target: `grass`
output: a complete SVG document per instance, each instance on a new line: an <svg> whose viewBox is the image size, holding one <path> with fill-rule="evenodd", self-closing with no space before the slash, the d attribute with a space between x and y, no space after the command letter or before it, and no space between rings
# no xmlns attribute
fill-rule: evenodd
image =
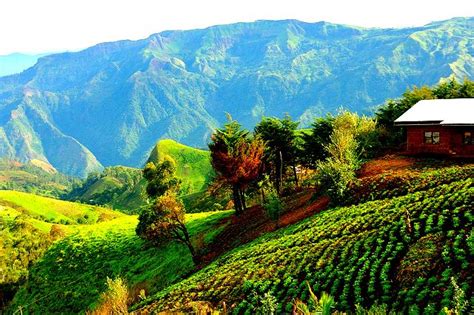
<svg viewBox="0 0 474 315"><path fill-rule="evenodd" d="M147 294L151 294L177 281L194 269L191 257L186 247L179 243L170 243L159 248L149 246L135 235L136 216L125 215L112 220L92 225L82 225L68 237L54 244L30 271L29 282L17 293L11 309L15 309L20 305L34 313L57 313L62 312L75 313L96 307L101 292L105 290L106 278L123 277L126 281L128 286L133 290L145 289ZM199 239L201 235L205 245L215 237L215 230L220 228L221 221L232 212L220 212L187 214L188 230L194 239Z"/></svg>
<svg viewBox="0 0 474 315"><path fill-rule="evenodd" d="M176 176L182 180L182 189L184 195L198 192L204 190L211 180L213 173L212 167L210 163L210 155L209 151L202 150L189 147L172 140L167 139L159 141L153 150L148 161L162 161L166 159L171 161L176 167Z"/></svg>
<svg viewBox="0 0 474 315"><path fill-rule="evenodd" d="M69 224L88 223L90 224L95 223L105 217L109 219L122 216L123 214L118 213L106 208L89 205L63 201L51 198L39 196L27 193L14 191L0 191L0 205L14 209L18 212L26 215L33 219L50 223Z"/></svg>

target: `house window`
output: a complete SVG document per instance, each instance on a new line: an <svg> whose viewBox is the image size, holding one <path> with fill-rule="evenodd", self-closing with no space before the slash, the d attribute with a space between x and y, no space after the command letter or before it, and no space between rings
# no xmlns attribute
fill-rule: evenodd
<svg viewBox="0 0 474 315"><path fill-rule="evenodd" d="M439 132L431 131L425 131L424 134L424 143L429 144L439 144L440 140L440 134Z"/></svg>
<svg viewBox="0 0 474 315"><path fill-rule="evenodd" d="M463 143L466 144L474 144L474 141L472 136L472 132L468 131L466 131L465 133L464 131Z"/></svg>

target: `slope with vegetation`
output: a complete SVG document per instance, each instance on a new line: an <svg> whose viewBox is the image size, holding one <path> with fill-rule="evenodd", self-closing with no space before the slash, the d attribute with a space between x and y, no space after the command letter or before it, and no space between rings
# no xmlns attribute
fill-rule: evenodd
<svg viewBox="0 0 474 315"><path fill-rule="evenodd" d="M111 278L122 277L134 292L133 297L139 299L140 290L151 294L179 280L193 270L194 266L191 257L185 246L179 243L169 243L159 247L149 246L134 233L137 222L136 216L125 216L115 220L93 225L54 244L38 262L30 270L29 280L21 289L10 307L11 310L17 310L19 306L25 311L44 314L57 313L75 313L96 308L99 301L100 293L104 291L107 277ZM228 212L187 214L187 225L191 236L196 239L200 249L205 250L205 245L211 242L223 227L222 220L231 214Z"/></svg>
<svg viewBox="0 0 474 315"><path fill-rule="evenodd" d="M341 104L353 111L364 112L392 97L396 97L412 85L433 84L452 75L458 79L473 78L474 66L469 40L473 37L474 18L457 18L413 28L393 29L368 29L324 22L308 23L292 20L239 23L186 31L166 31L138 41L122 41L100 44L79 52L55 54L40 58L35 66L17 75L0 78L0 155L24 161L35 159L47 161L64 174L86 176L89 172L101 170L101 166L122 165L140 167L157 138L171 138L200 148L205 145L213 129L224 121L224 113L228 112L245 127L252 128L265 116L272 116L287 112L304 125L309 125L313 118L329 112L335 113Z"/></svg>
<svg viewBox="0 0 474 315"><path fill-rule="evenodd" d="M473 278L471 274L473 249L474 166L473 162L408 158L387 156L365 163L382 152L397 150L404 140L402 128L392 126L397 114L413 105L417 100L432 97L474 97L473 83L467 80L462 83L450 80L433 87L415 88L378 109L376 119L341 110L338 114L315 120L310 131L297 131L298 123L289 118L264 118L252 133L232 118L212 134L208 152L191 155L198 168L210 162L216 173L211 191L220 193L212 199L216 201L223 195L231 195L236 211L185 215L191 209L183 200L187 196L180 192L181 184L190 185L177 176L177 168L186 164L186 150L172 142L164 142L178 158L156 151L143 170L147 202L137 219L123 214L113 221L79 226L76 234L56 243L30 270L30 278L15 297L12 308L37 313L78 312L92 309L100 313L128 307L143 313L161 311L189 311L198 304L239 313L264 312L290 312L297 304L299 309L315 306L313 291L327 301L334 299L335 309L345 311L371 307L401 312L433 314L446 307L461 312L472 299ZM89 222L71 212L77 223L95 223L95 216ZM42 223L52 219L31 210ZM189 171L190 180L201 178ZM22 204L17 210L28 207Z"/></svg>
<svg viewBox="0 0 474 315"><path fill-rule="evenodd" d="M27 280L31 266L42 256L53 242L80 230L91 230L102 227L101 222L117 222L125 216L104 208L62 201L21 192L11 191L0 191L0 275L0 310L11 299L19 286Z"/></svg>
<svg viewBox="0 0 474 315"><path fill-rule="evenodd" d="M0 190L14 190L32 193L45 196L56 197L60 197L70 190L75 185L79 183L79 180L75 178L69 177L59 173L53 168L50 165L38 160L33 160L25 164L14 161L0 159Z"/></svg>
<svg viewBox="0 0 474 315"><path fill-rule="evenodd" d="M92 173L84 180L82 184L78 185L63 198L93 204L106 205L127 213L139 213L141 207L145 206L147 197L145 191L146 182L142 175L142 170L123 166L106 167L101 173ZM184 196L186 204L196 212L207 211L215 203L202 196L202 192L206 190L210 183L214 174L209 159L209 152L186 146L169 139L159 140L149 155L148 162L158 163L169 160L176 168L176 175L181 181L180 195Z"/></svg>
<svg viewBox="0 0 474 315"><path fill-rule="evenodd" d="M348 207L333 208L293 226L264 236L245 246L237 248L187 279L166 289L139 305L139 310L191 309L191 301L208 301L221 308L224 301L228 305L235 305L233 312L254 312L259 306L259 297L269 292L277 301L277 312L291 312L296 298L305 301L309 300L308 281L317 295L324 291L335 297L337 309L349 311L357 304L367 307L375 303L388 304L391 309L401 311L434 312L445 306L450 307L453 296L453 288L449 278L454 277L464 291L469 292L473 285L470 257L474 252L474 218L471 211L474 206L474 173L471 165L467 179L458 179L454 173L449 181L444 178L437 178L438 185L434 190L420 184L416 192L393 198L371 201Z"/></svg>

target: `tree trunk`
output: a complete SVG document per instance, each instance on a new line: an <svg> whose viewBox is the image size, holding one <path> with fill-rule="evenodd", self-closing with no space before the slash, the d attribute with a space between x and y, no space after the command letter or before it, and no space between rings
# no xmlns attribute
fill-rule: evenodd
<svg viewBox="0 0 474 315"><path fill-rule="evenodd" d="M298 178L297 174L296 167L295 165L292 165L294 176L296 188L297 187L299 186Z"/></svg>
<svg viewBox="0 0 474 315"><path fill-rule="evenodd" d="M233 194L233 198L235 210L236 215L238 216L243 212L242 205L241 197L239 189L237 185L233 185L232 188Z"/></svg>
<svg viewBox="0 0 474 315"><path fill-rule="evenodd" d="M240 196L241 198L241 202L243 210L244 212L247 209L245 197L243 189L239 189Z"/></svg>
<svg viewBox="0 0 474 315"><path fill-rule="evenodd" d="M281 151L279 151L279 155L277 159L276 172L276 186L277 194L280 195L282 183L283 181L283 156Z"/></svg>
<svg viewBox="0 0 474 315"><path fill-rule="evenodd" d="M201 262L201 258L200 255L198 255L190 239L190 237L186 227L184 225L184 228L182 230L184 237L184 242L185 244L188 248L192 256L193 263L197 266Z"/></svg>
<svg viewBox="0 0 474 315"><path fill-rule="evenodd" d="M265 204L266 202L265 192L263 188L261 188L260 191L261 192L262 204Z"/></svg>

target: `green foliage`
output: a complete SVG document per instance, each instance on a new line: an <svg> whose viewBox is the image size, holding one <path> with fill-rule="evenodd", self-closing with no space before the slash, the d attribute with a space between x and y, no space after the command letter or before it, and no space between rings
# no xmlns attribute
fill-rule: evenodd
<svg viewBox="0 0 474 315"><path fill-rule="evenodd" d="M331 315L334 307L335 302L333 297L324 292L323 291L319 300L315 294L314 294L311 288L308 283L308 288L310 295L310 303L311 307L298 299L295 304L295 313L301 315L310 315L314 314L323 315Z"/></svg>
<svg viewBox="0 0 474 315"><path fill-rule="evenodd" d="M312 124L311 132L303 134L303 148L302 163L309 167L315 168L317 162L323 160L328 156L325 147L329 144L331 135L333 131L334 116L328 115L325 117L317 118Z"/></svg>
<svg viewBox="0 0 474 315"><path fill-rule="evenodd" d="M112 207L126 213L136 213L138 209L146 203L145 190L145 181L142 176L142 171L138 169L121 166L106 167L102 173L92 173L79 185L78 185L64 197L66 200L78 201L91 204L104 205Z"/></svg>
<svg viewBox="0 0 474 315"><path fill-rule="evenodd" d="M140 208L147 204L146 181L142 175L142 170L123 166L106 167L102 173L93 173L71 192L65 198L92 204L105 205L129 214L138 213ZM208 151L201 150L186 146L171 140L166 139L158 141L147 160L157 165L165 161L173 166L177 178L181 181L180 194L190 212L200 212L209 211L209 202L212 206L216 201L211 198L204 199L197 196L202 194L206 189L214 176Z"/></svg>
<svg viewBox="0 0 474 315"><path fill-rule="evenodd" d="M289 166L295 167L299 157L298 136L296 132L299 123L292 121L291 117L287 115L282 119L264 117L260 123L259 122L255 128L255 134L259 136L265 143L265 168L273 180L277 192L280 192L283 178Z"/></svg>
<svg viewBox="0 0 474 315"><path fill-rule="evenodd" d="M210 152L183 145L175 141L167 139L165 139L158 142L148 158L148 162L153 162L158 163L166 160L174 165L176 173L176 177L181 180L180 196L201 192L206 189L214 177L214 173L210 161Z"/></svg>
<svg viewBox="0 0 474 315"><path fill-rule="evenodd" d="M52 242L52 240L47 233L41 231L28 222L26 215L20 215L13 218L5 217L0 213L0 306L0 310L3 309L5 303L12 299L19 286L23 284L29 276L28 268L36 262L45 252ZM4 211L0 206L0 211Z"/></svg>
<svg viewBox="0 0 474 315"><path fill-rule="evenodd" d="M266 235L248 244L235 249L185 280L162 291L133 309L160 310L176 310L183 301L202 300L217 304L224 299L228 305L235 304L233 312L240 313L251 311L253 303L242 298L254 291L260 294L268 292L278 300L278 312L291 312L293 307L292 300L299 299L308 304L309 296L306 280L319 296L323 291L337 298L335 309L348 312L357 304L368 307L374 304L386 304L390 310L407 313L411 305L416 305L418 311L423 312L424 308L438 310L450 305L454 292L449 286L451 276L458 275L459 288L472 286L467 241L474 224L471 210L474 206L474 183L472 177L394 198L362 203L355 206L329 209L297 224ZM412 244L433 231L438 232L445 242L434 242L442 254L442 262L433 270L426 270L426 277L418 278L410 288L400 288L395 272ZM406 231L405 214L408 209L414 228L413 234Z"/></svg>
<svg viewBox="0 0 474 315"><path fill-rule="evenodd" d="M101 293L107 290L106 281L107 277L114 279L120 276L130 289L141 288L146 289L146 295L150 295L179 280L195 268L191 256L185 245L178 242L171 242L159 247L149 246L135 234L135 228L138 222L136 216L123 215L120 218L88 226L83 226L75 233L53 244L39 261L30 268L28 281L17 294L9 310L17 310L18 306L23 306L24 312L43 314L64 313L78 313L98 307ZM211 242L215 236L214 232L231 213L223 211L185 215L190 235L193 239L203 234L206 245ZM38 299L42 303L35 303Z"/></svg>
<svg viewBox="0 0 474 315"><path fill-rule="evenodd" d="M474 167L471 163L464 166L452 166L438 167L441 161L435 161L436 168L432 169L429 168L420 172L408 172L400 174L389 175L382 175L375 178L354 179L349 187L344 199L339 201L341 205L348 205L361 203L369 201L396 197L401 196L418 191L437 187L443 184L447 184L458 180L472 178L474 177Z"/></svg>
<svg viewBox="0 0 474 315"><path fill-rule="evenodd" d="M278 225L280 217L284 209L283 203L282 202L278 195L274 192L272 192L267 198L267 199L263 206L267 214L270 218L271 220L275 221L277 225Z"/></svg>
<svg viewBox="0 0 474 315"><path fill-rule="evenodd" d="M74 225L83 224L93 224L98 222L123 216L123 214L101 207L76 203L54 199L21 192L9 191L0 191L0 205L9 208L14 215L23 214L34 220L35 226L45 231L49 232L52 224Z"/></svg>
<svg viewBox="0 0 474 315"><path fill-rule="evenodd" d="M258 305L254 306L254 310L255 314L264 315L272 315L276 314L277 308L277 301L275 297L271 294L267 292L265 293L261 296L256 295L255 291L254 293L254 299L257 300L257 304Z"/></svg>
<svg viewBox="0 0 474 315"><path fill-rule="evenodd" d="M160 163L148 162L145 167L143 171L143 177L147 180L146 191L149 198L153 199L159 197L163 195L167 192L175 192L179 191L180 181L175 175L175 168L170 161L166 160Z"/></svg>

